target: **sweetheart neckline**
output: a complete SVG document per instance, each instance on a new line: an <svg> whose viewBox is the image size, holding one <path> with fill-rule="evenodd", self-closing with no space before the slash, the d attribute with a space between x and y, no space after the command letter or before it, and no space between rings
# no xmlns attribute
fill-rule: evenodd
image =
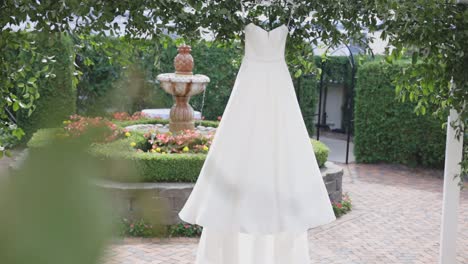
<svg viewBox="0 0 468 264"><path fill-rule="evenodd" d="M287 28L288 27L284 24L281 25L274 28L270 30L266 30L263 28L257 25L252 22L250 23L246 26L246 27L250 25L256 26L255 27L260 29L265 32L269 34L270 33L275 30L279 29L279 28L283 27Z"/></svg>

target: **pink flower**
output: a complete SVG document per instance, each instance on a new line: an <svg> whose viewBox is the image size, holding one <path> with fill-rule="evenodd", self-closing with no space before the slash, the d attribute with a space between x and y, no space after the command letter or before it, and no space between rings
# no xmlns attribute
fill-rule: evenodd
<svg viewBox="0 0 468 264"><path fill-rule="evenodd" d="M223 116L218 116L217 119L219 121L221 121L222 117Z"/></svg>

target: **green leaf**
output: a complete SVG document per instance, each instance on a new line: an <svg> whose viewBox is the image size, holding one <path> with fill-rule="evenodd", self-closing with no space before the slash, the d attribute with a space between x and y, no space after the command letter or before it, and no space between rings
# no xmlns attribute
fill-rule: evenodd
<svg viewBox="0 0 468 264"><path fill-rule="evenodd" d="M393 62L393 56L391 55L387 56L385 56L385 61L388 63L392 64Z"/></svg>
<svg viewBox="0 0 468 264"><path fill-rule="evenodd" d="M18 128L12 131L12 135L16 137L19 141L25 134L24 131L20 128Z"/></svg>
<svg viewBox="0 0 468 264"><path fill-rule="evenodd" d="M19 110L20 106L18 101L15 101L13 104L13 111L15 111L15 112Z"/></svg>
<svg viewBox="0 0 468 264"><path fill-rule="evenodd" d="M31 77L28 79L28 83L30 84L34 84L37 80L35 77Z"/></svg>

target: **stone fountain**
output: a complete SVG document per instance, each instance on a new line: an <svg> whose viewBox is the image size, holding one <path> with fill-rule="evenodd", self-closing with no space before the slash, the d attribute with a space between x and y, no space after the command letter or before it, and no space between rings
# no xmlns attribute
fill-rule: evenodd
<svg viewBox="0 0 468 264"><path fill-rule="evenodd" d="M191 130L195 129L194 122L194 111L189 102L191 96L203 93L210 80L208 76L197 74L193 74L194 61L191 53L191 47L187 45L182 45L178 47L178 54L174 60L175 73L165 73L157 75L157 80L159 81L161 86L165 91L173 96L175 102L170 111L170 119L169 130L174 133L188 129Z"/></svg>

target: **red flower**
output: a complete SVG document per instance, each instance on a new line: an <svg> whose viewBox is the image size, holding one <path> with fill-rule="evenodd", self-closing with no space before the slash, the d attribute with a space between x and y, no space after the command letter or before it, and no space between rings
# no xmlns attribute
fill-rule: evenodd
<svg viewBox="0 0 468 264"><path fill-rule="evenodd" d="M341 203L337 203L336 206L341 209L343 207Z"/></svg>
<svg viewBox="0 0 468 264"><path fill-rule="evenodd" d="M223 116L218 116L217 120L220 121L221 121L222 117Z"/></svg>

